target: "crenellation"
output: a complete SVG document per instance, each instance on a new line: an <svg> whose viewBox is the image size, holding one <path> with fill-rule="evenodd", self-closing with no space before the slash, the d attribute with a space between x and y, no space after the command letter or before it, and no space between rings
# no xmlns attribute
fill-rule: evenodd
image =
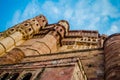
<svg viewBox="0 0 120 80"><path fill-rule="evenodd" d="M44 20L47 18L43 17L43 15L39 15L41 16L38 16L34 18L33 17L33 21L32 19L28 19L28 20L21 23L11 28L4 32L2 33L7 36L4 37L4 39L0 40L0 56L4 55L5 53L9 51L16 46L16 43L18 45L25 40L33 37L34 34L38 33L38 32L42 27L46 26L47 22L47 20ZM19 41L20 41L21 41L20 43Z"/></svg>
<svg viewBox="0 0 120 80"><path fill-rule="evenodd" d="M70 30L70 26L68 22L65 20L61 20L56 23L52 24L48 24L48 22L45 16L41 15L40 15L30 19L29 19L10 28L6 31L0 33L0 80L6 80L4 79L15 80L119 80L120 69L119 60L120 60L119 56L120 34L114 34L108 37L106 34L100 35L98 31L96 30Z"/></svg>

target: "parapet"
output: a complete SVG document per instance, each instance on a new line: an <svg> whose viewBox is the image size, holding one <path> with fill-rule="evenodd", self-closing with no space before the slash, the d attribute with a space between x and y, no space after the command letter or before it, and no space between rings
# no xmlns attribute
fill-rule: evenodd
<svg viewBox="0 0 120 80"><path fill-rule="evenodd" d="M16 25L10 28L6 31L3 33L7 36L6 37L18 31L22 33L23 35L23 39L27 39L31 38L34 34L37 34L40 30L41 29L45 27L48 23L47 19L44 17L46 16L40 15L38 16L37 16L31 19L25 20L27 21L23 21L23 22Z"/></svg>
<svg viewBox="0 0 120 80"><path fill-rule="evenodd" d="M33 35L39 33L39 31L47 25L47 21L45 17L46 16L41 15L39 16L37 16L31 19L29 19L21 23L16 25L11 28L10 28L6 31L2 33L1 32L0 39L0 56L1 56L7 52L9 51L16 46L20 45L22 42L33 37Z"/></svg>

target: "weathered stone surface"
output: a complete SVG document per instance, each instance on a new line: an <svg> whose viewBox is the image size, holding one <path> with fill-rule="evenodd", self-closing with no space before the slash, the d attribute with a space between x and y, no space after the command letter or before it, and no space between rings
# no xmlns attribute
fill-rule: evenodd
<svg viewBox="0 0 120 80"><path fill-rule="evenodd" d="M120 34L114 34L110 36L109 36L104 43L104 47L105 61L105 69L106 77L105 75L106 79L107 80L119 80L120 78L120 64L119 66L120 62L120 55L119 57L120 53Z"/></svg>
<svg viewBox="0 0 120 80"><path fill-rule="evenodd" d="M29 19L21 23L16 25L13 27L2 33L1 34L3 35L0 35L1 36L0 40L1 38L0 43L0 56L4 56L2 55L6 53L13 48L18 45L19 41L24 40L26 40L32 38L34 34L38 33L40 30L42 28L46 26L47 22L46 18L42 15L38 16L32 19Z"/></svg>
<svg viewBox="0 0 120 80"><path fill-rule="evenodd" d="M36 16L35 18L27 20L11 28L4 32L0 33L0 53L4 54L4 56L0 57L0 79L6 80L4 79L14 80L12 79L21 80L119 80L120 68L120 56L119 52L120 46L120 34L116 34L111 36L107 38L107 36L105 35L101 35L97 32L99 31L89 30L69 30L70 27L68 22L64 20L61 20L57 23L53 24L49 24L44 16ZM11 43L6 43L6 42L10 42ZM104 50L103 48L104 45Z"/></svg>

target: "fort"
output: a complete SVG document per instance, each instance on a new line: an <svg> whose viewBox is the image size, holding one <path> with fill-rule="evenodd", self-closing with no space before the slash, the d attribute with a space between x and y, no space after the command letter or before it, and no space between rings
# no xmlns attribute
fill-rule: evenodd
<svg viewBox="0 0 120 80"><path fill-rule="evenodd" d="M29 19L12 27L5 31L0 33L0 80L119 80L120 78L120 33L113 34L109 36L103 34L103 35L99 34L99 32L95 30L70 30L70 26L68 22L65 20L61 20L53 24L49 24L45 16L41 15L40 15L30 19Z"/></svg>

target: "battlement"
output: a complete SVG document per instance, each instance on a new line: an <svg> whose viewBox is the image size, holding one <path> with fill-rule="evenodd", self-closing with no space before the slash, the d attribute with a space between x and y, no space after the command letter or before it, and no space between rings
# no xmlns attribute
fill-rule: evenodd
<svg viewBox="0 0 120 80"><path fill-rule="evenodd" d="M15 80L116 80L120 79L120 64L119 66L120 57L119 59L120 53L120 35L119 33L109 36L99 34L99 32L95 30L70 30L70 26L68 22L64 20L61 20L56 23L50 24L48 22L45 16L41 15L25 21L10 28L6 31L0 33L0 80L6 80L4 79Z"/></svg>

